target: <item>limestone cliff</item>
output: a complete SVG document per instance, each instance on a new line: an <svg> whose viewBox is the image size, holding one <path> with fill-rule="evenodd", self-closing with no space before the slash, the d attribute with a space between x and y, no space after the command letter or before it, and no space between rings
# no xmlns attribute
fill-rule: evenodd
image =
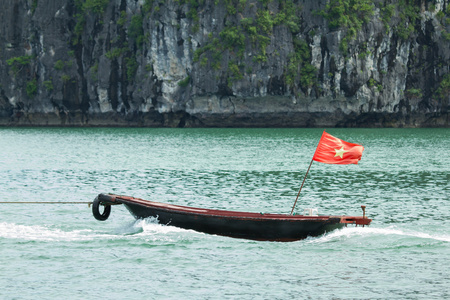
<svg viewBox="0 0 450 300"><path fill-rule="evenodd" d="M448 0L419 1L335 0L324 1L226 0L2 0L0 6L0 125L98 126L239 127L335 127L449 127L450 69L450 8Z"/></svg>

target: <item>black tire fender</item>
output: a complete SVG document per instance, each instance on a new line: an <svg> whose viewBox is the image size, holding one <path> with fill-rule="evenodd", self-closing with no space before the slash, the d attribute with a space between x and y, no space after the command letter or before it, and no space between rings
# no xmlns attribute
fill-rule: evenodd
<svg viewBox="0 0 450 300"><path fill-rule="evenodd" d="M100 221L104 221L107 220L110 214L111 210L111 205L106 204L106 205L97 198L99 197L96 197L93 202L92 207L92 211L94 218ZM101 214L100 209L100 205L104 206L103 212Z"/></svg>

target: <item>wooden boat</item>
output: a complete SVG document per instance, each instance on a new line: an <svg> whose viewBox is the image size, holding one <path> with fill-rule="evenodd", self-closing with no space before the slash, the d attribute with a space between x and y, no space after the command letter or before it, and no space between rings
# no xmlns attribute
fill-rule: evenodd
<svg viewBox="0 0 450 300"><path fill-rule="evenodd" d="M151 217L157 218L161 224L170 225L205 233L244 239L272 241L293 241L303 239L309 236L315 236L352 224L365 226L370 224L372 220L365 216L365 207L363 206L363 216L333 216L278 214L267 213L241 212L188 207L150 201L132 197L110 194L98 194L93 203L93 212L95 219L103 221L108 219L111 209L111 205L123 204L136 219Z"/></svg>

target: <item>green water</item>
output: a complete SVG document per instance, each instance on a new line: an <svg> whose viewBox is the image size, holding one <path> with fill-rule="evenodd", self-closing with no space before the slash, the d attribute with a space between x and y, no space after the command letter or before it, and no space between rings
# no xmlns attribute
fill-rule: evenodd
<svg viewBox="0 0 450 300"><path fill-rule="evenodd" d="M450 204L450 129L328 129L329 133L347 141L365 145L363 157L359 165L328 165L314 162L295 211L302 213L304 208L319 208L319 214L335 214L362 215L360 205L367 205L367 215L374 219L370 228L350 227L317 237L290 243L260 242L215 236L158 224L150 219L135 221L123 206L114 206L110 218L104 222L95 221L86 204L0 204L0 299L347 299L450 299ZM72 129L0 128L0 201L92 201L99 192L110 192L181 205L245 211L289 213L322 131L317 129Z"/></svg>

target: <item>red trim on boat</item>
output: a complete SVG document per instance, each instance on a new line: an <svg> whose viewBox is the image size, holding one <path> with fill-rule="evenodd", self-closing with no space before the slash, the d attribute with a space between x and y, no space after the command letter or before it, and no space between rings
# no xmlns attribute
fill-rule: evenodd
<svg viewBox="0 0 450 300"><path fill-rule="evenodd" d="M369 225L372 220L366 217L360 216L316 216L294 215L282 214L264 213L244 212L221 210L199 208L176 205L151 201L129 196L116 195L112 194L99 194L99 200L106 204L113 204L132 203L148 207L154 207L158 209L173 212L198 215L244 219L276 220L294 221L298 220L323 221L333 218L340 218L340 223L360 225Z"/></svg>

